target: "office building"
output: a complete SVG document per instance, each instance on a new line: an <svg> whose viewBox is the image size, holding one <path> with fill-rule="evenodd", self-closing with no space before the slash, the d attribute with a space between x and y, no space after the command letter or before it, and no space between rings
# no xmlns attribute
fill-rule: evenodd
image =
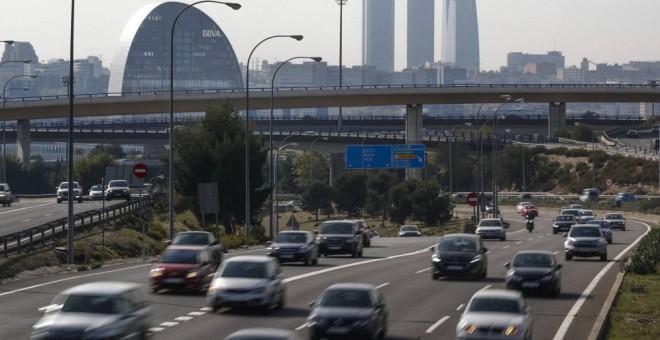
<svg viewBox="0 0 660 340"><path fill-rule="evenodd" d="M363 66L374 66L377 70L387 72L394 72L394 0L363 0Z"/></svg>
<svg viewBox="0 0 660 340"><path fill-rule="evenodd" d="M178 2L165 2L167 3L145 5L135 13L124 28L111 69L108 93L151 91L169 91L170 73L170 35L175 16L188 5ZM239 89L244 87L240 67L233 49L228 38L217 24L207 15L195 7L190 7L179 17L174 30L174 68L173 77L175 90Z"/></svg>
<svg viewBox="0 0 660 340"><path fill-rule="evenodd" d="M408 0L407 5L407 68L423 65L434 62L434 4L435 0Z"/></svg>
<svg viewBox="0 0 660 340"><path fill-rule="evenodd" d="M529 64L554 64L556 69L561 69L565 68L565 59L561 51L550 51L545 54L531 54L519 52L512 52L507 54L507 66L508 70L518 72L525 72L525 66Z"/></svg>
<svg viewBox="0 0 660 340"><path fill-rule="evenodd" d="M453 67L466 69L470 75L478 74L480 68L479 41L476 5L476 0L444 0L443 6L442 33L442 41L441 62L445 64Z"/></svg>

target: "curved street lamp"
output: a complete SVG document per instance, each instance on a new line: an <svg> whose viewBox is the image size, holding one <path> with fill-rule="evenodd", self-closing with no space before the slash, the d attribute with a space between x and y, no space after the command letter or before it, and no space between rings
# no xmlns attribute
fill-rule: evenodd
<svg viewBox="0 0 660 340"><path fill-rule="evenodd" d="M202 0L188 5L177 14L171 26L170 39L170 62L169 69L170 73L169 104L169 150L168 155L169 159L168 172L168 187L169 209L169 235L172 240L174 236L174 184L173 180L174 172L174 148L173 144L174 124L174 110L173 106L174 102L173 96L174 86L174 38L175 26L180 16L189 8L202 3L215 3L225 5L235 10L241 9L241 4L209 0Z"/></svg>
<svg viewBox="0 0 660 340"><path fill-rule="evenodd" d="M250 167L249 165L250 161L249 157L250 153L249 148L250 148L249 117L249 79L250 61L253 53L261 44L268 40L275 38L291 38L299 41L303 39L303 35L273 35L262 40L254 46L249 55L247 60L246 71L246 96L245 119L245 221L246 245L250 245L250 226L251 222L250 195Z"/></svg>
<svg viewBox="0 0 660 340"><path fill-rule="evenodd" d="M8 45L13 45L15 41L13 40L0 40L0 42L4 43Z"/></svg>
<svg viewBox="0 0 660 340"><path fill-rule="evenodd" d="M19 89L28 90L28 88L13 88L7 89L7 86L11 80L18 78L23 78L28 77L33 79L37 77L36 75L17 75L10 78L4 83L2 95L2 156L2 179L3 183L7 183L6 176L6 166L5 162L6 154L6 145L5 141L6 127L5 129L6 121L5 115L6 99L6 95L7 91L14 89Z"/></svg>
<svg viewBox="0 0 660 340"><path fill-rule="evenodd" d="M273 150L273 132L274 110L274 86L275 78L277 74L281 67L285 65L289 62L296 59L310 59L316 62L320 62L323 59L320 57L312 57L296 56L298 57L293 57L286 60L279 65L278 66L273 73L271 80L270 114L269 135L269 151L270 155L269 172L269 184L271 187L271 201L273 198L273 180L274 176L273 171L274 167ZM270 234L273 238L274 227L273 218L273 212L271 208L270 213Z"/></svg>
<svg viewBox="0 0 660 340"><path fill-rule="evenodd" d="M277 188L277 177L275 176L275 200L273 203L273 209L270 210L275 210L275 233L279 233L279 220L278 216L279 204L279 191ZM276 157L279 162L279 152L284 149L288 147L297 147L299 143L287 143L289 144L280 145L277 150ZM276 166L274 170L275 174L277 174L277 168L278 162L276 162ZM274 239L274 235L270 236ZM293 135L289 135L289 137L291 136Z"/></svg>
<svg viewBox="0 0 660 340"><path fill-rule="evenodd" d="M335 0L336 4L340 6L340 13L339 20L340 18L339 27L339 89L341 90L343 86L342 69L343 68L342 59L343 27L343 8L347 1L348 0ZM340 105L338 113L338 132L340 132L342 128L342 113L343 107Z"/></svg>

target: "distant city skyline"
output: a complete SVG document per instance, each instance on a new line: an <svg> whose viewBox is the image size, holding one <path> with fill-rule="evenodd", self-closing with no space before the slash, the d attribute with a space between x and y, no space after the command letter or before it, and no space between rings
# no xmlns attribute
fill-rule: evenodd
<svg viewBox="0 0 660 340"><path fill-rule="evenodd" d="M479 25L481 71L497 70L506 64L507 52L544 53L554 50L561 51L566 58L566 66L578 66L584 56L597 63L622 64L632 61L660 61L660 37L657 33L657 15L660 11L660 0L629 0L624 2L613 0L525 0L476 0ZM197 6L214 19L227 35L235 49L239 62L245 63L252 48L265 37L276 34L304 34L304 41L272 41L259 47L253 56L253 66L260 60L284 60L294 56L319 55L330 64L338 65L339 27L339 7L334 0L237 0L243 7L238 12L217 4L201 4ZM29 41L33 46L41 62L51 59L68 59L71 1L17 0L4 0L0 14L0 40ZM116 0L110 1L76 0L75 58L100 55L105 67L110 67L124 27L134 12L145 4L164 1L142 0ZM348 0L343 11L344 40L343 45L343 64L348 67L362 64L362 0ZM395 0L395 71L406 67L406 37L407 1ZM442 5L436 0L435 11L435 37L441 37ZM441 42L436 41L434 60L439 61L441 54Z"/></svg>

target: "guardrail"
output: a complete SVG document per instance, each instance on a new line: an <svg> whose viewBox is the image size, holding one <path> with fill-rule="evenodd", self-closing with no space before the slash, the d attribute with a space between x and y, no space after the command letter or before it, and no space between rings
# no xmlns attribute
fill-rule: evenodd
<svg viewBox="0 0 660 340"><path fill-rule="evenodd" d="M42 225L27 229L0 237L0 244L4 258L8 257L9 253L14 252L20 253L27 248L32 250L38 247L44 248L49 244L54 244L56 239L66 237L67 233L67 218L61 218ZM155 196L144 195L141 199L134 199L100 209L92 210L73 215L74 233L87 231L91 231L93 227L103 222L112 220L122 215L137 211L142 207L153 203Z"/></svg>

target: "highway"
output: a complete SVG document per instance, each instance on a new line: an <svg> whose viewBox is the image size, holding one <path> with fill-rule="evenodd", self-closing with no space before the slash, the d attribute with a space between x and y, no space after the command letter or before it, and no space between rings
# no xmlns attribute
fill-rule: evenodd
<svg viewBox="0 0 660 340"><path fill-rule="evenodd" d="M485 241L489 258L488 278L482 281L446 279L435 281L431 280L429 247L437 243L437 237L397 238L379 238L372 240L372 247L364 249L364 257L355 259L343 256L320 258L318 266L304 266L300 264L283 264L287 293L286 308L269 315L263 315L222 309L215 314L205 307L205 296L167 292L148 296L155 313L155 322L152 329L155 339L220 339L237 329L264 326L297 330L306 336L305 319L309 312L308 302L316 299L323 289L335 282L368 282L380 287L388 304L390 315L387 339L441 339L453 338L462 309L474 292L488 287L504 288L504 265L519 250L536 249L557 252L558 260L563 263L562 292L558 298L528 295L527 300L535 317L534 339L586 339L592 328L619 268L617 260L649 228L646 224L628 220L627 232L615 231L613 244L608 245L608 262L602 262L595 258L564 261L562 235L552 235L550 220L555 214L542 210L535 231L529 234L523 227L523 219L509 212L511 224L507 241ZM63 274L4 283L0 288L0 334L9 339L24 339L29 337L31 326L41 317L38 308L48 305L55 294L71 286L91 281L114 280L148 283L149 263L132 263L72 274ZM243 254L265 254L264 248L232 252L228 256Z"/></svg>

